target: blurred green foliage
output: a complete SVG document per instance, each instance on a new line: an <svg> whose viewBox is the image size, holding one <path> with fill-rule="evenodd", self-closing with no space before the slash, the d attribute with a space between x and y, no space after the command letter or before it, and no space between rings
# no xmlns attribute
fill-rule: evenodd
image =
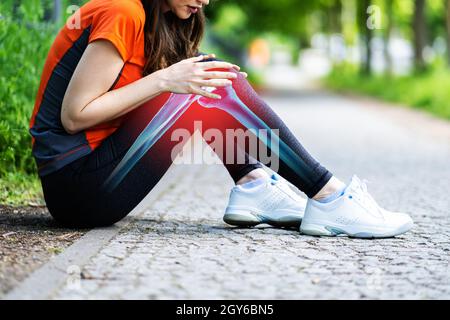
<svg viewBox="0 0 450 320"><path fill-rule="evenodd" d="M378 36L382 38L385 46L394 31L396 36L408 41L414 49L414 67L407 76L395 76L391 69L393 65L389 65L383 74L375 74L371 72L365 75L358 72L364 63L351 65L347 63L341 63L335 66L333 71L324 82L331 88L342 91L361 93L394 102L426 110L440 117L450 120L450 74L449 70L450 58L448 51L450 47L450 25L447 21L448 8L450 0L426 0L422 15L417 14L419 0L372 0L368 3L377 5L381 10L382 28L373 30L373 36ZM423 16L421 23L414 20L415 16ZM441 45L435 50L436 40L441 40ZM350 3L355 0L329 0ZM390 16L387 9L389 4L392 5L392 11ZM425 58L425 50L434 52ZM349 24L349 20L344 20L344 25ZM425 67L420 68L420 62L424 63ZM386 62L389 56L384 52ZM444 43L444 51L442 51L442 43ZM369 47L369 41L364 45ZM445 43L448 47L445 53ZM392 32L388 33L390 27Z"/></svg>
<svg viewBox="0 0 450 320"><path fill-rule="evenodd" d="M342 92L353 92L373 96L391 102L393 102L425 110L440 117L450 120L450 74L443 65L444 61L439 61L426 73L419 76L414 75L402 76L372 75L374 76L366 77L359 75L357 66L345 64L337 66L325 80L325 84L332 89Z"/></svg>

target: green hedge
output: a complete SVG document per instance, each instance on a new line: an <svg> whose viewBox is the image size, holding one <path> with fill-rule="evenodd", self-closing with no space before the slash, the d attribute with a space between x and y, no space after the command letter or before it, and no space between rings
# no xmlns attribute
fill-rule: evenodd
<svg viewBox="0 0 450 320"><path fill-rule="evenodd" d="M356 67L348 65L337 66L325 81L326 85L331 88L340 91L360 93L376 97L388 101L398 103L425 110L440 117L450 120L450 73L446 66L439 64L430 71L424 74L415 74L400 77L378 76L365 77L360 75Z"/></svg>
<svg viewBox="0 0 450 320"><path fill-rule="evenodd" d="M49 48L53 40L56 31L54 26L27 19L14 19L9 15L4 15L2 10L2 16L0 23L0 63L1 69L0 78L0 177L15 171L31 174L35 172L35 168L30 149L31 140L28 131L28 123L33 108L34 100L37 90L43 65ZM27 12L23 7L22 12Z"/></svg>
<svg viewBox="0 0 450 320"><path fill-rule="evenodd" d="M24 199L29 198L39 190L36 180L36 169L31 153L31 138L28 132L28 125L40 79L43 66L49 48L57 31L56 27L49 23L42 22L44 11L40 1L30 0L24 1L19 5L13 6L19 2L4 0L0 3L0 203L14 204L20 201L22 194Z"/></svg>

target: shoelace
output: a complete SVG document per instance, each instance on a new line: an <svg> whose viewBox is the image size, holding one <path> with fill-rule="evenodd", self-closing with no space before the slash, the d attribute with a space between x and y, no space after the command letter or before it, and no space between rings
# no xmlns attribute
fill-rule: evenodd
<svg viewBox="0 0 450 320"><path fill-rule="evenodd" d="M381 211L379 206L373 197L369 194L366 182L368 183L368 180L363 180L362 182L359 178L355 177L353 178L357 181L356 186L352 183L351 196L358 202L371 213L376 212L378 217L385 218Z"/></svg>
<svg viewBox="0 0 450 320"><path fill-rule="evenodd" d="M276 175L272 176L277 178L275 179L271 179L271 184L273 185L277 185L283 192L289 196L294 199L298 199L300 196L298 192L297 194L298 189L292 184L288 181Z"/></svg>

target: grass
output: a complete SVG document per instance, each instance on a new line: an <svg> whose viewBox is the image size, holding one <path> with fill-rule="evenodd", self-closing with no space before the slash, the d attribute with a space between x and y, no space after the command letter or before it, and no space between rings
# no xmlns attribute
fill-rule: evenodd
<svg viewBox="0 0 450 320"><path fill-rule="evenodd" d="M47 251L52 254L55 255L57 255L63 252L63 248L55 247L50 247L46 249L48 250Z"/></svg>
<svg viewBox="0 0 450 320"><path fill-rule="evenodd" d="M29 175L21 173L9 173L2 176L0 180L0 204L5 205L13 206L36 205L43 205L44 203L41 186L39 179L36 175Z"/></svg>
<svg viewBox="0 0 450 320"><path fill-rule="evenodd" d="M324 84L335 91L357 93L372 96L386 101L398 103L424 110L444 119L450 120L450 73L448 69L444 67L438 68L433 68L433 70L423 74L415 74L407 76L393 76L377 75L369 77L363 76L359 74L357 68L349 65L344 65L336 67L330 75L324 80Z"/></svg>

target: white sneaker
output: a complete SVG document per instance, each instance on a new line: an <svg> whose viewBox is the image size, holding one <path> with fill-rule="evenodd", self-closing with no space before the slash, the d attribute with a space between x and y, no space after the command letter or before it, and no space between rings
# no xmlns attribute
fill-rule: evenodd
<svg viewBox="0 0 450 320"><path fill-rule="evenodd" d="M291 188L295 188L290 183L276 175L273 175L269 178L258 179L255 186L249 187L238 185L233 187L230 193L229 202L224 215L223 220L230 225L241 226L254 226L264 223L277 227L290 227L299 228L303 216L306 204L306 200L299 195Z"/></svg>
<svg viewBox="0 0 450 320"><path fill-rule="evenodd" d="M394 212L390 212L381 208L370 195L367 191L367 186L355 174L343 195L328 203L322 203L312 199L308 199L304 218L300 228L300 232L307 235L326 236L335 236L341 234L345 234L352 237L365 238L378 238L393 237L409 231L413 226L413 222L409 215L402 213Z"/></svg>

